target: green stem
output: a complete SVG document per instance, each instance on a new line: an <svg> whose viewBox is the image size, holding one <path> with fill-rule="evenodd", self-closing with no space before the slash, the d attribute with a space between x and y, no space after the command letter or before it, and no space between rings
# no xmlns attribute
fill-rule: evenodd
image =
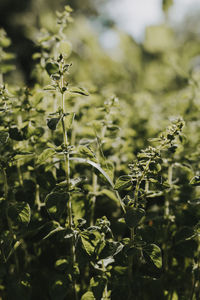
<svg viewBox="0 0 200 300"><path fill-rule="evenodd" d="M166 195L165 204L165 218L168 219L169 217L170 212L169 211L169 195ZM168 169L168 183L171 188L172 183L173 169L173 165L170 165Z"/></svg>
<svg viewBox="0 0 200 300"><path fill-rule="evenodd" d="M127 299L132 299L132 281L133 275L132 271L133 263L133 257L134 256L130 255L128 261L128 271L129 287L129 298ZM133 245L134 241L134 228L131 228L130 231L130 248Z"/></svg>
<svg viewBox="0 0 200 300"><path fill-rule="evenodd" d="M8 201L8 186L6 170L3 167L2 169L3 176L4 182L4 195L6 203L6 216L8 224L9 230L12 236L13 240L17 241L16 240L16 236L12 228L12 224L10 219L8 215L9 202ZM14 256L16 268L17 273L19 273L19 261L15 250L14 252Z"/></svg>
<svg viewBox="0 0 200 300"><path fill-rule="evenodd" d="M96 200L97 184L97 176L93 171L93 180L92 178L93 184L93 196L91 200L92 201L91 212L91 217L90 224L91 226L94 225L94 218L95 204Z"/></svg>
<svg viewBox="0 0 200 300"><path fill-rule="evenodd" d="M134 193L134 199L135 207L139 206L138 205L138 195L140 187L140 185L145 176L147 171L148 171L150 163L151 163L151 159L150 158L147 162L145 167L140 177L137 181L136 186Z"/></svg>
<svg viewBox="0 0 200 300"><path fill-rule="evenodd" d="M170 211L169 207L170 205L169 198L169 194L166 194L166 196L164 206L164 216L167 221L166 232L166 233L165 237L166 241L163 248L163 257L165 268L165 269L167 272L169 267L168 258L168 235L170 223L169 220L170 215ZM168 169L168 183L171 189L172 182L173 170L173 165L170 165Z"/></svg>
<svg viewBox="0 0 200 300"><path fill-rule="evenodd" d="M106 300L108 299L108 291L107 284L106 282L103 294L103 299L107 299ZM102 260L102 264L103 274L101 275L106 275L106 270L103 259Z"/></svg>
<svg viewBox="0 0 200 300"><path fill-rule="evenodd" d="M62 98L61 96L62 106L62 114L61 119L63 135L64 150L64 158L66 177L67 186L67 190L69 193L70 184L70 157L68 149L67 150L68 144L68 137L67 132L65 128L65 95L63 91L64 83L64 77L62 74L61 79L61 92ZM70 194L69 195L69 197L67 205L68 215L68 219L69 227L72 231L73 224L72 213L72 206ZM72 237L72 240L70 244L70 251L72 262L73 268L75 265L76 260L75 249L75 244L74 237ZM76 290L76 281L73 274L72 275L72 281L73 289L75 300L78 300L78 298ZM63 68L62 71L63 73Z"/></svg>

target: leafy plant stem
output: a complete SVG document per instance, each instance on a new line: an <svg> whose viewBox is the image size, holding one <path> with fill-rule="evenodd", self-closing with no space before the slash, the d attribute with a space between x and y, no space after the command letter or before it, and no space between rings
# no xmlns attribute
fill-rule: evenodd
<svg viewBox="0 0 200 300"><path fill-rule="evenodd" d="M132 273L133 259L133 255L131 255L130 257L129 255L128 264L128 270L129 286L129 299L132 299L132 279L133 271ZM131 228L130 231L130 248L133 245L134 241L134 228Z"/></svg>
<svg viewBox="0 0 200 300"><path fill-rule="evenodd" d="M107 282L105 285L103 296L104 296L103 299L108 299L108 293L107 286ZM103 272L102 276L103 274L106 275L106 270L103 259L102 261L102 266Z"/></svg>
<svg viewBox="0 0 200 300"><path fill-rule="evenodd" d="M62 115L61 119L63 135L63 141L65 150L64 153L64 158L66 175L67 189L69 192L70 180L70 167L69 152L67 148L68 146L68 137L67 132L65 128L65 119L64 121L65 113L65 95L63 90L64 84L64 77L62 74L61 79L61 92L62 98L61 96L62 106ZM69 197L67 205L68 213L68 219L69 227L71 230L73 225L72 214L72 206L70 194L69 193ZM74 238L73 236L70 245L70 250L73 268L75 266L76 258L75 253ZM78 299L77 297L76 286L76 282L73 275L72 276L72 281L74 295L76 300ZM61 71L63 74L63 67Z"/></svg>
<svg viewBox="0 0 200 300"><path fill-rule="evenodd" d="M147 171L148 171L150 163L151 163L151 159L150 158L147 162L147 163L141 175L137 181L134 193L134 197L135 207L139 206L138 205L138 196L140 185L145 176Z"/></svg>
<svg viewBox="0 0 200 300"><path fill-rule="evenodd" d="M164 210L165 217L167 221L166 230L166 240L165 244L163 248L164 253L163 254L164 259L164 263L166 271L168 270L168 251L167 242L168 238L169 224L170 226L169 219L170 214L169 207L169 194L166 195ZM173 170L173 165L170 165L168 169L168 183L171 189L172 182Z"/></svg>
<svg viewBox="0 0 200 300"><path fill-rule="evenodd" d="M6 216L8 224L8 227L14 241L15 239L16 241L16 235L15 235L13 230L11 221L8 215L8 209L9 205L8 198L8 185L7 176L5 168L2 168L4 183L4 195L6 203ZM19 263L18 258L15 250L14 253L14 257L16 268L17 273L19 273Z"/></svg>
<svg viewBox="0 0 200 300"><path fill-rule="evenodd" d="M97 169L107 180L113 189L114 189L114 184L111 179L106 172L102 169L100 165L90 160L84 158L76 157L70 157L70 160L76 161L80 163L85 163L89 164ZM124 213L126 212L125 207L119 194L115 189L115 193L119 201L121 207Z"/></svg>
<svg viewBox="0 0 200 300"><path fill-rule="evenodd" d="M93 184L93 196L91 200L92 201L91 212L91 216L90 225L92 226L94 223L94 218L95 204L96 200L97 184L97 176L94 172L93 174L93 180L92 178Z"/></svg>
<svg viewBox="0 0 200 300"><path fill-rule="evenodd" d="M173 165L170 165L168 169L168 181L170 188L172 184ZM169 198L167 194L165 204L165 218L168 219L169 217Z"/></svg>

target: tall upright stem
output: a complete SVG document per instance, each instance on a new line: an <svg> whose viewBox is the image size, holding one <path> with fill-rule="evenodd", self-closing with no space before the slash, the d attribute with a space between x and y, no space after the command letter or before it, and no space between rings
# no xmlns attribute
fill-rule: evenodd
<svg viewBox="0 0 200 300"><path fill-rule="evenodd" d="M132 282L133 274L132 270L133 262L133 257L131 254L128 259L128 271L129 287L129 298L127 299L132 299ZM134 240L134 228L131 228L130 231L130 248L133 244Z"/></svg>
<svg viewBox="0 0 200 300"><path fill-rule="evenodd" d="M69 145L67 131L65 125L65 95L63 90L64 86L64 77L62 73L61 78L61 92L62 98L61 96L62 106L62 114L61 119L63 135L64 151L64 159L66 176L67 188L68 194L69 192L70 184L70 157L69 152L67 148ZM72 212L72 206L70 194L69 194L68 203L67 201L68 219L69 227L71 230L73 225ZM76 261L74 241L74 237L73 236L70 245L70 250L73 269ZM72 281L74 296L74 300L78 300L78 298L76 290L76 279L75 281L74 276L72 273Z"/></svg>
<svg viewBox="0 0 200 300"><path fill-rule="evenodd" d="M172 182L173 166L174 165L170 165L168 169L168 183L171 188ZM167 194L165 202L165 216L168 220L169 216L169 197Z"/></svg>
<svg viewBox="0 0 200 300"><path fill-rule="evenodd" d="M169 194L166 194L165 202L164 207L164 216L166 220L167 224L166 225L166 230L165 239L166 239L165 243L163 247L163 259L166 272L169 268L168 255L168 242L167 244L168 239L168 235L170 223L170 218L169 220L170 214L170 209ZM173 170L173 165L171 164L168 169L168 183L171 189L172 182Z"/></svg>
<svg viewBox="0 0 200 300"><path fill-rule="evenodd" d="M64 83L64 79L62 74L61 78L61 82L62 100L61 98L62 104L62 114L61 119L63 134L63 142L65 147L64 154L65 170L66 174L67 188L69 191L70 179L70 164L69 155L69 151L66 151L68 146L68 137L67 132L65 128L65 95L63 91ZM68 210L69 226L71 230L72 224L72 213L71 200L69 195L68 206Z"/></svg>
<svg viewBox="0 0 200 300"><path fill-rule="evenodd" d="M12 236L13 240L16 240L16 236L13 230L11 221L8 214L9 203L8 200L8 186L6 170L3 168L2 168L4 183L4 195L6 203L6 216L8 224L9 230ZM17 274L19 271L19 263L18 258L15 250L14 252L14 256L16 268Z"/></svg>
<svg viewBox="0 0 200 300"><path fill-rule="evenodd" d="M94 225L94 216L95 204L96 200L97 184L97 176L94 172L93 174L93 179L92 177L93 185L93 193L92 200L91 215L90 224L91 226Z"/></svg>

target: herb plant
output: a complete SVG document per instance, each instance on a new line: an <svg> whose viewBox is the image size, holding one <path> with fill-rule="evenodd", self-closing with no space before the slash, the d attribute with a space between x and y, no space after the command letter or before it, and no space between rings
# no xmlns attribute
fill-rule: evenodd
<svg viewBox="0 0 200 300"><path fill-rule="evenodd" d="M19 86L5 82L13 68L14 55L5 50L11 43L4 30L0 30L0 167L1 171L0 180L0 299L47 299L58 300L73 299L77 300L102 299L164 299L168 300L185 299L197 300L200 296L200 248L199 169L198 122L199 102L199 70L186 70L177 63L172 65L158 42L153 41L152 28L147 32L151 37L142 50L127 38L123 58L126 63L126 55L133 47L135 55L141 56L147 54L146 73L157 72L160 65L172 75L163 82L161 77L159 91L165 91L167 83L172 93L179 88L178 96L185 95L185 102L176 104L182 116L169 118L175 105L163 95L164 100L159 108L153 80L140 72L143 67L130 60L130 69L124 69L109 57L96 51L96 59L88 56L89 47L98 47L93 40L80 35L79 46L83 48L83 60L75 46L75 51L66 36L74 37L68 26L72 21L72 9L66 5L62 12L57 12L57 25L52 33L46 29L34 30L33 39L37 49L33 56L35 65L32 75L36 81L33 87ZM125 88L133 92L128 80L128 73L139 84L132 99L124 92ZM166 13L172 1L164 1L163 6ZM172 57L176 60L179 49L171 49ZM109 70L103 70L99 67L103 61ZM92 66L96 68L95 74L91 74ZM176 77L180 84L172 81ZM116 73L118 68L124 72ZM114 75L109 81L110 74Z"/></svg>

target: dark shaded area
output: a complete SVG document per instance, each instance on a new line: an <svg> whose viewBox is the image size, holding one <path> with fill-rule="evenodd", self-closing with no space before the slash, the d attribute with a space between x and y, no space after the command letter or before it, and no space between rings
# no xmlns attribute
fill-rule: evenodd
<svg viewBox="0 0 200 300"><path fill-rule="evenodd" d="M0 27L3 27L6 31L9 37L12 41L12 45L10 48L16 55L16 62L19 66L23 72L26 79L26 83L29 85L33 83L30 77L30 74L33 63L32 58L31 58L34 51L34 46L33 42L29 39L25 37L24 29L23 26L17 25L13 22L13 18L15 18L18 13L24 12L30 8L31 0L18 0L14 1L10 0L0 1Z"/></svg>
<svg viewBox="0 0 200 300"><path fill-rule="evenodd" d="M16 24L14 20L17 16L17 14L21 15L21 14L31 10L32 2L31 0L15 0L17 1L9 0L0 0L0 27L4 28L12 42L12 44L9 50L10 50L16 54L16 63L22 71L24 75L26 82L29 86L33 84L35 80L31 76L31 71L34 63L32 59L32 55L35 51L34 43L26 37L25 33L25 29L23 25ZM67 4L71 6L74 10L74 14L83 14L87 16L97 16L97 4L101 1L97 1L85 0L84 2L80 0L67 1L56 1L46 0L44 5L48 8L46 9L54 11ZM38 19L36 16L36 20Z"/></svg>

